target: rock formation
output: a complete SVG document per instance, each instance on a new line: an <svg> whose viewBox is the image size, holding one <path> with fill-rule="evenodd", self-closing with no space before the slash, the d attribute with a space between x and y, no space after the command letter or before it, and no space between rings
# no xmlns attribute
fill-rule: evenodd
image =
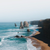
<svg viewBox="0 0 50 50"><path fill-rule="evenodd" d="M43 28L38 30L40 31L42 35L46 36L46 38L50 38L50 19L45 19L47 20L40 21L38 25L40 27L41 27Z"/></svg>
<svg viewBox="0 0 50 50"><path fill-rule="evenodd" d="M49 38L50 38L50 19L47 19L43 21L43 31L46 37Z"/></svg>
<svg viewBox="0 0 50 50"><path fill-rule="evenodd" d="M30 32L30 29L27 29L27 32Z"/></svg>
<svg viewBox="0 0 50 50"><path fill-rule="evenodd" d="M39 29L40 34L35 36L34 37L48 44L49 47L50 45L50 19L46 19L38 22L38 27L42 27L43 28Z"/></svg>
<svg viewBox="0 0 50 50"><path fill-rule="evenodd" d="M19 38L19 36L17 34L15 37Z"/></svg>
<svg viewBox="0 0 50 50"><path fill-rule="evenodd" d="M27 23L25 20L23 26L25 27L29 27L28 21Z"/></svg>
<svg viewBox="0 0 50 50"><path fill-rule="evenodd" d="M25 28L23 26L23 24L24 23L20 22L20 29L21 29Z"/></svg>
<svg viewBox="0 0 50 50"><path fill-rule="evenodd" d="M15 28L17 26L15 22Z"/></svg>

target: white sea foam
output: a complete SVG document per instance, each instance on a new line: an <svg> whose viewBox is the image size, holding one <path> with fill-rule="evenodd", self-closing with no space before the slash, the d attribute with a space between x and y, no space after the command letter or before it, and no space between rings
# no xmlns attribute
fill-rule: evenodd
<svg viewBox="0 0 50 50"><path fill-rule="evenodd" d="M27 38L27 46L28 50L41 50L41 46L40 46L37 48L32 45L37 44L35 43L36 42L32 43L31 39Z"/></svg>
<svg viewBox="0 0 50 50"><path fill-rule="evenodd" d="M0 44L1 46L2 44L2 43L4 40L4 38L2 38Z"/></svg>
<svg viewBox="0 0 50 50"><path fill-rule="evenodd" d="M29 36L35 35L35 34L37 31L35 29L33 33L32 31L32 34Z"/></svg>
<svg viewBox="0 0 50 50"><path fill-rule="evenodd" d="M9 29L4 31L20 31L18 32L26 31L26 29Z"/></svg>
<svg viewBox="0 0 50 50"><path fill-rule="evenodd" d="M32 43L31 39L27 39L27 46L28 50L37 50L36 47L35 47L30 43Z"/></svg>
<svg viewBox="0 0 50 50"><path fill-rule="evenodd" d="M9 35L5 36L0 36L1 40L0 44L1 46L5 38L7 38L17 35L17 32L9 32Z"/></svg>
<svg viewBox="0 0 50 50"><path fill-rule="evenodd" d="M32 43L31 39L27 38L27 46L28 50L41 50L41 46L40 46L37 48L32 45L32 44L36 44L37 43Z"/></svg>
<svg viewBox="0 0 50 50"><path fill-rule="evenodd" d="M1 30L0 32L7 31L17 31L21 29L8 29L6 30Z"/></svg>
<svg viewBox="0 0 50 50"><path fill-rule="evenodd" d="M37 49L37 50L41 50L41 46L40 45ZM33 45L36 44L38 45L38 43L34 42L32 43Z"/></svg>
<svg viewBox="0 0 50 50"><path fill-rule="evenodd" d="M30 27L28 28L30 29L34 29L32 30L38 29L38 25L34 25Z"/></svg>

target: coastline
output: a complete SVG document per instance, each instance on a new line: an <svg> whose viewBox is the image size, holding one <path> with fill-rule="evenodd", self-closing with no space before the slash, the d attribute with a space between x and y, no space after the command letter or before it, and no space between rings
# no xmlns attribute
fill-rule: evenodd
<svg viewBox="0 0 50 50"><path fill-rule="evenodd" d="M30 38L27 38L27 49L30 50L37 50L37 48L36 47L32 45L32 42Z"/></svg>
<svg viewBox="0 0 50 50"><path fill-rule="evenodd" d="M50 50L50 48L47 43L45 43L42 41L37 39L37 38L32 37L28 36L30 37L25 37L31 39L32 42L30 43L35 47L36 47L37 50ZM39 34L41 33L37 31L34 36ZM39 38L40 38L40 37L39 36Z"/></svg>

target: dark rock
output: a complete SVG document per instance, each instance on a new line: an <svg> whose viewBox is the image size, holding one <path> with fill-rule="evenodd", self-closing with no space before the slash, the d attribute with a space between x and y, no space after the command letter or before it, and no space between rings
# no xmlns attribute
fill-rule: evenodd
<svg viewBox="0 0 50 50"><path fill-rule="evenodd" d="M41 22L41 19L38 23L38 27L42 27L40 30L39 28L39 33L40 31L43 35L43 20Z"/></svg>
<svg viewBox="0 0 50 50"><path fill-rule="evenodd" d="M47 19L43 21L43 32L46 37L50 39L50 19Z"/></svg>
<svg viewBox="0 0 50 50"><path fill-rule="evenodd" d="M17 26L15 22L15 28Z"/></svg>
<svg viewBox="0 0 50 50"><path fill-rule="evenodd" d="M25 37L23 36L21 35L21 37Z"/></svg>
<svg viewBox="0 0 50 50"><path fill-rule="evenodd" d="M27 29L27 32L30 32L30 29Z"/></svg>
<svg viewBox="0 0 50 50"><path fill-rule="evenodd" d="M40 31L42 35L43 34L45 36L47 37L45 38L50 38L50 19L45 19L47 20L39 21L39 22L38 26L43 28L39 29L39 33Z"/></svg>
<svg viewBox="0 0 50 50"><path fill-rule="evenodd" d="M19 38L19 36L17 34L15 37Z"/></svg>
<svg viewBox="0 0 50 50"><path fill-rule="evenodd" d="M50 19L46 19L46 20L39 21L38 23L38 27L42 27L43 28L39 29L40 34L35 36L32 36L48 44L49 47L50 45Z"/></svg>

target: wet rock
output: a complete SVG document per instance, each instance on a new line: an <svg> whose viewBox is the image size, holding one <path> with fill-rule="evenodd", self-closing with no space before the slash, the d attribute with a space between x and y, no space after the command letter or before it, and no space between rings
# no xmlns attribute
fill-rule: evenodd
<svg viewBox="0 0 50 50"><path fill-rule="evenodd" d="M23 36L21 35L21 37L25 37Z"/></svg>
<svg viewBox="0 0 50 50"><path fill-rule="evenodd" d="M25 27L20 27L20 29L23 29Z"/></svg>
<svg viewBox="0 0 50 50"><path fill-rule="evenodd" d="M24 21L23 27L24 26L25 27L29 27L29 25L27 21Z"/></svg>
<svg viewBox="0 0 50 50"><path fill-rule="evenodd" d="M17 26L15 22L15 28Z"/></svg>
<svg viewBox="0 0 50 50"><path fill-rule="evenodd" d="M30 32L30 29L27 29L27 32Z"/></svg>
<svg viewBox="0 0 50 50"><path fill-rule="evenodd" d="M19 38L19 36L17 34L15 37Z"/></svg>

